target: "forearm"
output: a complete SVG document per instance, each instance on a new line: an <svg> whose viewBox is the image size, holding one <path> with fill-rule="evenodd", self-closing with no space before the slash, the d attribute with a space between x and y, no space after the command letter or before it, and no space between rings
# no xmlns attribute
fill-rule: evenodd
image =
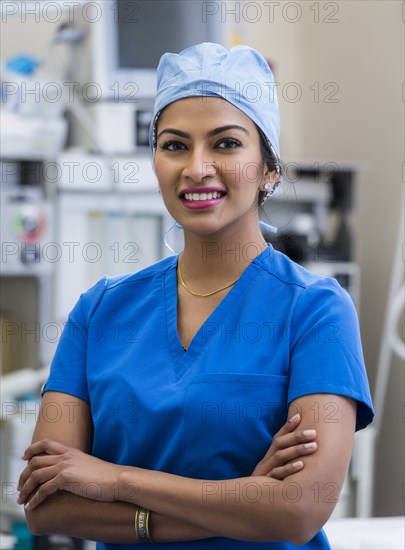
<svg viewBox="0 0 405 550"><path fill-rule="evenodd" d="M65 491L61 491L42 502L38 507L31 511L26 510L26 516L29 528L34 534L63 534L83 539L116 544L136 544L134 521L136 506L130 503L118 501L105 502L88 499ZM150 534L154 542L180 542L210 538L216 535L203 528L198 527L186 522L152 512L150 516Z"/></svg>
<svg viewBox="0 0 405 550"><path fill-rule="evenodd" d="M300 520L302 516L300 503L286 497L285 482L262 476L215 481L191 479L161 472L129 467L122 469L119 488L128 493L128 487L136 488L129 498L136 504L158 513L178 520L185 518L192 524L199 528L209 528L217 536L240 540L274 542L287 540L293 542L300 543L302 530Z"/></svg>

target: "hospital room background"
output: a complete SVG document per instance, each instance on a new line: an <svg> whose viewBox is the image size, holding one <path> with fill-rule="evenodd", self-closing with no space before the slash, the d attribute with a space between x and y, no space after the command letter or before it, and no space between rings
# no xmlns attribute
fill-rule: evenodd
<svg viewBox="0 0 405 550"><path fill-rule="evenodd" d="M376 412L374 424L356 435L353 457L337 507L325 528L334 549L404 549L404 421L404 217L404 47L405 3L398 1L282 1L274 2L175 0L73 2L63 1L1 1L1 242L2 419L1 430L1 549L42 549L95 548L91 541L81 542L58 536L32 537L26 527L22 510L16 503L16 483L21 466L20 454L30 439L39 408L39 393L69 311L81 292L103 275L136 271L182 248L181 230L175 228L162 239L173 221L164 209L152 169L147 141L155 86L155 68L161 53L179 50L198 42L213 41L228 47L242 43L258 49L267 59L275 76L281 119L281 154L287 168L283 184L261 213L263 221L278 228L273 245L319 274L335 277L349 292L358 311L366 366ZM261 93L252 85L249 95Z"/></svg>

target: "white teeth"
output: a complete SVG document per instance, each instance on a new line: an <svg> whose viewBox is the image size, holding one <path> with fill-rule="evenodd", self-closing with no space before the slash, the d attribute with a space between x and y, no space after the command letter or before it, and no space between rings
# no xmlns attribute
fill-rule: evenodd
<svg viewBox="0 0 405 550"><path fill-rule="evenodd" d="M223 193L215 191L211 193L185 193L184 198L189 201L208 200L219 198L223 195Z"/></svg>

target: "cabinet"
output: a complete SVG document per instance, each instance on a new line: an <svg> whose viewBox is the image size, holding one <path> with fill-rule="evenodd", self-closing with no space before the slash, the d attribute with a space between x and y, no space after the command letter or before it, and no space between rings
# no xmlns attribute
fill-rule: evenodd
<svg viewBox="0 0 405 550"><path fill-rule="evenodd" d="M43 252L54 242L54 219L53 204L46 194L42 184L43 161L8 159L3 158L0 163L2 186L0 194L1 248L0 322L2 335L1 374L2 423L0 433L2 506L1 531L10 532L12 526L24 525L24 510L16 504L18 478L22 468L21 454L30 442L39 408L37 397L56 345L52 308L53 264Z"/></svg>
<svg viewBox="0 0 405 550"><path fill-rule="evenodd" d="M50 176L57 184L58 190L55 200L57 222L56 231L60 257L55 267L55 317L58 323L64 323L80 294L105 275L113 276L137 271L159 260L170 252L163 247L162 233L173 222L159 195L149 153L138 153L127 157L101 156L65 151L57 160L57 170L49 171Z"/></svg>
<svg viewBox="0 0 405 550"><path fill-rule="evenodd" d="M36 180L41 177L42 162L14 161L3 160L1 164L2 184L0 207L1 227L1 305L0 309L2 330L2 374L24 368L38 368L46 364L52 356L53 346L46 334L48 324L51 320L52 302L51 297L53 266L51 261L52 257L47 257L44 251L49 250L54 241L53 204L46 196L43 188Z"/></svg>
<svg viewBox="0 0 405 550"><path fill-rule="evenodd" d="M301 163L294 162L286 163L283 183L265 204L262 210L261 218L265 223L275 226L278 230L276 234L269 232L267 236L273 246L310 270L323 276L334 277L349 293L357 307L359 303L359 270L356 260L356 240L354 224L354 217L356 201L356 167L328 161L323 163L318 161Z"/></svg>

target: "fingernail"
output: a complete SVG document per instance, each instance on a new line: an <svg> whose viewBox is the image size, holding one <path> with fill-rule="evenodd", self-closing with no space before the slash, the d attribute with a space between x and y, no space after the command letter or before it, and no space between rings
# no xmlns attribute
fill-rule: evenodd
<svg viewBox="0 0 405 550"><path fill-rule="evenodd" d="M299 461L295 462L291 465L294 467L300 467L304 464L303 463L302 461Z"/></svg>
<svg viewBox="0 0 405 550"><path fill-rule="evenodd" d="M24 509L29 509L30 507L30 502L28 502L24 505Z"/></svg>
<svg viewBox="0 0 405 550"><path fill-rule="evenodd" d="M310 443L305 443L304 446L306 448L314 448L316 447L316 443L314 442L308 442Z"/></svg>
<svg viewBox="0 0 405 550"><path fill-rule="evenodd" d="M289 419L289 422L293 422L297 421L300 417L300 416L298 413L294 415Z"/></svg>
<svg viewBox="0 0 405 550"><path fill-rule="evenodd" d="M303 433L304 436L311 436L316 435L316 430L314 429L306 429L308 430L304 430Z"/></svg>

